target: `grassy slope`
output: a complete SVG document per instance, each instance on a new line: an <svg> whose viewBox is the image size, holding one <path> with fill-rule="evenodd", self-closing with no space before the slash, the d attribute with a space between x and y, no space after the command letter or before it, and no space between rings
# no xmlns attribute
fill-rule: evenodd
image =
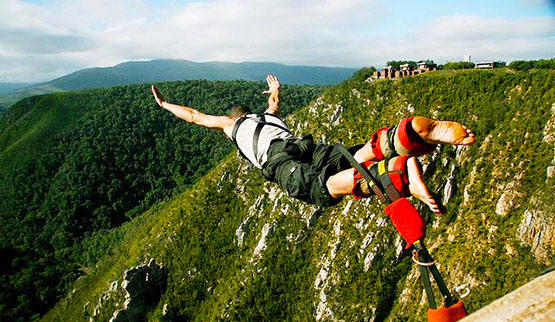
<svg viewBox="0 0 555 322"><path fill-rule="evenodd" d="M45 320L67 319L85 320L101 297L105 297L97 319L106 320L123 301L122 290L109 291L110 281L121 280L123 270L154 257L169 269L169 287L149 318L159 318L164 304L168 305L170 316L200 320L229 319L233 320L274 319L312 320L319 311L324 296L328 305L321 306L326 317L326 306L336 319L355 320L374 317L380 320L422 320L426 307L421 300L422 293L415 269L408 258L397 259L398 237L373 199L352 204L347 201L323 212L290 199L272 184L265 183L258 173L250 171L233 156L229 157L191 189L171 201L159 205L103 238L114 247L112 253L75 284L76 290L45 316ZM411 114L458 120L468 124L477 133L478 143L470 148L457 150L448 146L421 160L427 165L426 177L432 188L441 193L452 166L456 168L456 194L448 204L448 215L438 218L422 210L428 221L428 244L447 274L448 285L470 283L472 293L466 301L468 310L473 311L527 282L553 261L553 249L548 250L547 258L537 259L517 237L517 231L526 210L544 209L549 224L553 222L554 210L549 198L555 192L553 179L546 180L546 168L553 159L553 147L543 141L543 132L548 119L553 117L552 105L555 101L554 72L511 73L500 71L435 72L396 82L383 81L373 84L357 81L347 82L326 93L323 98L289 120L291 127L301 133L312 133L323 141L351 144L362 142L376 129ZM496 201L512 181L518 192L508 213L503 216L495 214ZM273 227L265 240L267 245L260 258L253 255L265 223ZM245 246L237 246L236 230L242 222L245 233ZM339 119L329 125L339 104L345 108ZM364 260L372 257L369 270L364 272Z"/></svg>
<svg viewBox="0 0 555 322"><path fill-rule="evenodd" d="M71 131L80 117L90 109L83 102L91 98L72 93L54 94L31 97L22 100L12 107L1 120L0 127L0 173L5 173L11 166L20 167L22 162L26 162L34 157L43 150L45 143L67 131Z"/></svg>

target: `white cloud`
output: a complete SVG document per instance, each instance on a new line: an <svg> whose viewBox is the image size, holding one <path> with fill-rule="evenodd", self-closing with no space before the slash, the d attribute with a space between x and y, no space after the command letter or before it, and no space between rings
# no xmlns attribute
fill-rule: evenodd
<svg viewBox="0 0 555 322"><path fill-rule="evenodd" d="M514 20L495 18L488 18L476 15L456 14L440 17L410 34L394 38L377 37L372 46L360 46L365 53L371 53L369 61L376 62L376 66L391 60L418 59L433 59L437 62L455 61L462 60L467 53L471 53L473 60L500 60L509 61L519 59L535 59L555 57L555 21L553 17L519 19Z"/></svg>
<svg viewBox="0 0 555 322"><path fill-rule="evenodd" d="M515 21L511 20L496 18L488 18L475 15L463 14L454 14L439 18L435 23L427 28L430 35L436 38L446 40L491 40L495 41L508 39L525 38L552 37L555 33L555 21L552 17L532 18L520 19Z"/></svg>
<svg viewBox="0 0 555 322"><path fill-rule="evenodd" d="M475 58L505 60L553 56L555 45L555 18L549 17L514 20L457 14L442 16L413 32L400 34L377 34L376 29L380 24L395 23L395 15L383 15L384 9L378 0L284 0L280 1L260 0L211 0L157 8L140 0L105 0L85 1L57 0L47 5L36 5L14 0L2 0L0 4L0 55L3 61L25 62L25 68L13 63L1 65L0 81L12 81L47 80L79 68L111 65L128 60L163 58L178 58L199 61L221 60L230 61L273 61L281 63L346 66L379 65L389 60L431 58L437 61L457 60L470 51Z"/></svg>

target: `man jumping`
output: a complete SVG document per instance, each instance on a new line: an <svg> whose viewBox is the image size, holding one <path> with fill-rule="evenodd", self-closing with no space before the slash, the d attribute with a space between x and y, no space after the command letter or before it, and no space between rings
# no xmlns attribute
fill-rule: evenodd
<svg viewBox="0 0 555 322"><path fill-rule="evenodd" d="M261 170L265 178L276 183L288 192L289 196L324 207L334 205L340 202L343 196L352 194L357 198L365 198L373 194L367 183L333 145L314 144L311 135L300 138L295 137L284 122L279 116L280 92L280 83L274 75L268 75L266 79L269 87L263 94L269 94L268 107L263 114L252 114L248 107L234 106L226 117L206 114L189 107L172 104L165 101L155 86L151 86L152 92L158 105L184 120L204 127L222 130L236 145L242 157ZM354 146L348 149L357 161L367 168L379 184L384 184L383 172L403 197L411 195L427 204L432 211L440 213L440 208L423 181L421 167L416 157L433 151L437 144L468 145L475 143L474 134L464 126L456 122L430 120L424 117L404 118L396 127L379 129L367 144Z"/></svg>

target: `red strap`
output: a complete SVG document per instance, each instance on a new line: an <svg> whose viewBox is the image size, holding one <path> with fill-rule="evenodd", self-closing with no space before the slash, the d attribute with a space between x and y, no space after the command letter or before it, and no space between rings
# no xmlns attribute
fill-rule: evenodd
<svg viewBox="0 0 555 322"><path fill-rule="evenodd" d="M381 150L381 144L380 135L382 131L387 131L388 129L389 128L385 127L381 129L380 129L373 134L370 142L371 144L372 150L374 154L378 161L384 159L384 156Z"/></svg>
<svg viewBox="0 0 555 322"><path fill-rule="evenodd" d="M425 225L419 213L409 201L405 198L401 198L387 206L385 209L385 213L389 216L400 235L404 238L407 243L407 249L416 241L425 238Z"/></svg>
<svg viewBox="0 0 555 322"><path fill-rule="evenodd" d="M406 167L406 163L409 156L398 156L395 160L393 167L393 171L389 172L389 176L395 187L399 191L401 195L405 197L410 195L410 192L408 188L409 181L408 180L408 175Z"/></svg>
<svg viewBox="0 0 555 322"><path fill-rule="evenodd" d="M407 133L407 127L414 118L413 116L408 118L402 119L398 126L397 133L400 143L409 151L411 155L417 156L426 154L431 152L435 149L435 145L428 144L424 142L420 142L410 138Z"/></svg>

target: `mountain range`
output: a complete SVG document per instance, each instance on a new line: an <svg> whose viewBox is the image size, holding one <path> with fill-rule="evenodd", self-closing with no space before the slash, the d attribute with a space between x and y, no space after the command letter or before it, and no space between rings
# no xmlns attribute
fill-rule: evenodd
<svg viewBox="0 0 555 322"><path fill-rule="evenodd" d="M240 63L224 62L196 62L185 60L177 60L162 59L147 61L129 61L110 67L98 67L85 69L45 82L28 86L11 86L12 90L1 90L5 86L0 86L0 107L8 108L20 99L24 97L61 91L75 90L133 84L169 81L198 79L215 80L264 80L267 74L271 73L279 75L281 81L285 84L297 84L302 85L309 84L328 85L335 84L351 76L357 69L349 68L311 66L294 66L275 63L259 62L244 62Z"/></svg>

